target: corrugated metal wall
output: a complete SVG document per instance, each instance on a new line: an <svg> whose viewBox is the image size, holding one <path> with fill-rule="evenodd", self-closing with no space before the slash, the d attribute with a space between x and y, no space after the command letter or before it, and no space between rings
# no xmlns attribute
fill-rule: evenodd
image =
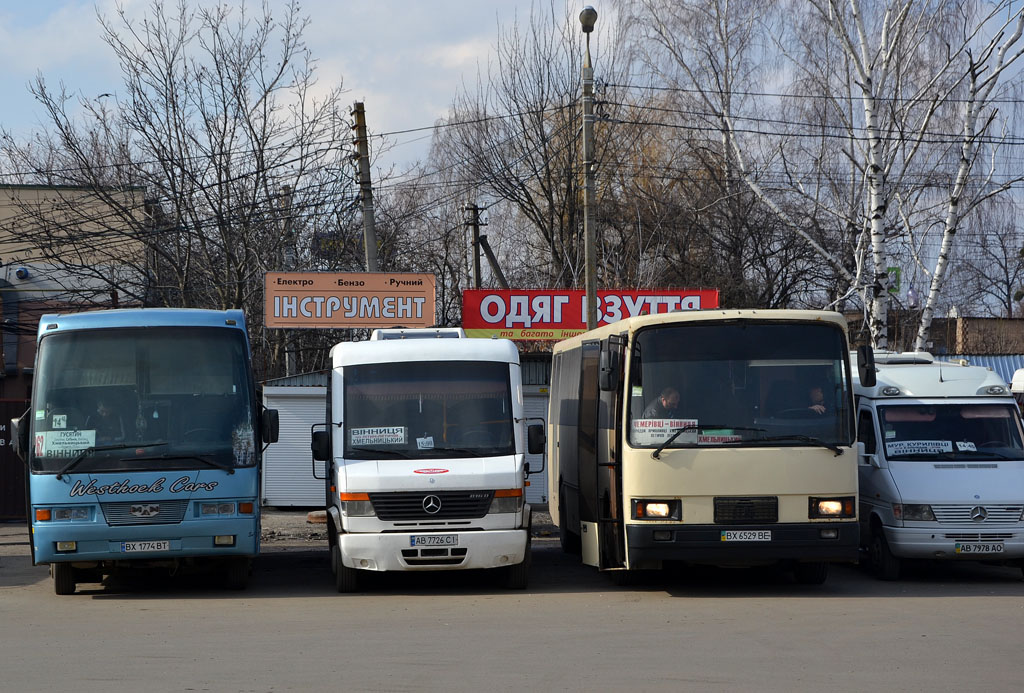
<svg viewBox="0 0 1024 693"><path fill-rule="evenodd" d="M1012 381L1013 374L1017 369L1024 368L1024 355L944 355L936 355L937 360L948 361L954 361L962 359L966 359L970 364L990 368L999 375L1009 385Z"/></svg>
<svg viewBox="0 0 1024 693"><path fill-rule="evenodd" d="M527 419L537 417L543 419L545 431L546 426L548 399L548 389L535 387L524 386L524 415ZM530 485L525 492L527 502L535 505L547 503L547 477L546 473L535 473L528 477ZM526 460L535 472L544 468L544 455L540 454L536 455L526 454ZM524 422L528 425L543 422L531 421Z"/></svg>
<svg viewBox="0 0 1024 693"><path fill-rule="evenodd" d="M312 456L310 449L310 428L312 424L325 422L326 387L282 387L266 386L263 395L265 406L279 410L280 436L278 441L268 447L263 460L262 505L281 507L325 507L324 481L313 478ZM324 473L324 463L318 461L316 469L318 475L322 477Z"/></svg>

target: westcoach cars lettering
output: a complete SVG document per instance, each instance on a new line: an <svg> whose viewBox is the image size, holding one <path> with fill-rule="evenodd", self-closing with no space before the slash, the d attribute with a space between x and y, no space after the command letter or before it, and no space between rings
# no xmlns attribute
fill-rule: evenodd
<svg viewBox="0 0 1024 693"><path fill-rule="evenodd" d="M191 482L189 476L184 476L174 482L169 489L172 493L199 491L211 491L218 486L218 482L214 481L205 483L199 482Z"/></svg>
<svg viewBox="0 0 1024 693"><path fill-rule="evenodd" d="M70 497L89 496L116 495L137 493L142 494L150 494L159 493L165 490L166 477L161 477L150 484L133 484L129 478L110 484L98 485L94 479L85 484L80 481L76 481L69 493ZM206 482L193 482L189 476L183 476L172 483L168 489L172 493L185 493L197 491L213 491L220 483L216 481Z"/></svg>
<svg viewBox="0 0 1024 693"><path fill-rule="evenodd" d="M166 481L166 477L162 477L149 484L132 484L130 479L104 485L97 485L96 480L90 480L87 485L77 480L69 493L70 497L93 495L97 496L133 493L144 493L149 494L163 492Z"/></svg>

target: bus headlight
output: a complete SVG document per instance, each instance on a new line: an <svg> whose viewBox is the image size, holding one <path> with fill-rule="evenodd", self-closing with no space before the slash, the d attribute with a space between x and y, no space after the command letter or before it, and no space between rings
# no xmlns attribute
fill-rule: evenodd
<svg viewBox="0 0 1024 693"><path fill-rule="evenodd" d="M809 519L846 519L856 517L856 502L853 496L827 498L809 497Z"/></svg>
<svg viewBox="0 0 1024 693"><path fill-rule="evenodd" d="M375 516L375 511L367 493L339 493L341 511L343 515L351 517L371 517Z"/></svg>
<svg viewBox="0 0 1024 693"><path fill-rule="evenodd" d="M523 489L498 489L495 493L488 510L488 514L515 513L520 512L523 508L524 502L523 493Z"/></svg>
<svg viewBox="0 0 1024 693"><path fill-rule="evenodd" d="M632 499L632 519L657 521L662 520L681 520L681 503L679 499Z"/></svg>
<svg viewBox="0 0 1024 693"><path fill-rule="evenodd" d="M71 521L78 520L89 520L89 512L88 508L80 507L66 507L62 508L53 508L53 520L60 520Z"/></svg>
<svg viewBox="0 0 1024 693"><path fill-rule="evenodd" d="M231 515L235 513L235 504L231 502L204 502L200 504L200 516L221 515Z"/></svg>
<svg viewBox="0 0 1024 693"><path fill-rule="evenodd" d="M935 522L935 517L930 505L924 504L897 504L893 503L893 512L896 520L911 521L926 521Z"/></svg>

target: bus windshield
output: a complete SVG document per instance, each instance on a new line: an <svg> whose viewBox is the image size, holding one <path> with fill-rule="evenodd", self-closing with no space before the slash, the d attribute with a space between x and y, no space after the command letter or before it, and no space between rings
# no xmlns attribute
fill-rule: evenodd
<svg viewBox="0 0 1024 693"><path fill-rule="evenodd" d="M1002 404L915 404L883 406L878 408L886 457L890 460L933 460L1024 459L1020 423L1014 405Z"/></svg>
<svg viewBox="0 0 1024 693"><path fill-rule="evenodd" d="M346 367L344 372L345 456L351 459L408 459L505 455L514 453L513 423L509 364L497 362L441 361L437 362L396 362Z"/></svg>
<svg viewBox="0 0 1024 693"><path fill-rule="evenodd" d="M835 324L803 324L738 321L714 324L682 324L650 327L637 333L632 355L629 407L629 443L635 447L787 446L815 444L833 448L852 444L852 422L844 334Z"/></svg>
<svg viewBox="0 0 1024 693"><path fill-rule="evenodd" d="M257 455L253 416L255 402L247 362L247 346L240 330L180 327L145 327L69 331L46 336L40 342L32 407L33 439L29 452L30 469L35 473L139 471L226 468L256 465Z"/></svg>

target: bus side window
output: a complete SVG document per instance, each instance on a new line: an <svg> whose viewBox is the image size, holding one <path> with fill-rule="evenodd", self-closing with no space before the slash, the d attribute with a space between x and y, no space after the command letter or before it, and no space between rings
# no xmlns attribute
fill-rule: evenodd
<svg viewBox="0 0 1024 693"><path fill-rule="evenodd" d="M858 440L864 444L865 450L865 454L875 454L876 450L876 440L872 412L866 409L860 412L857 431Z"/></svg>

